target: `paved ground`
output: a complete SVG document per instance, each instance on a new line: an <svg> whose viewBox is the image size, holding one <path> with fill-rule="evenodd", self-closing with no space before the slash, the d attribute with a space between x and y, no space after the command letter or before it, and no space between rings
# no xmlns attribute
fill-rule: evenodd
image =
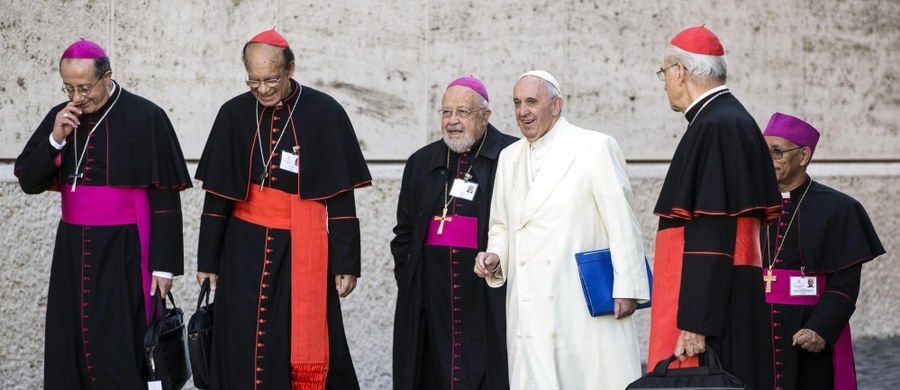
<svg viewBox="0 0 900 390"><path fill-rule="evenodd" d="M884 339L865 338L854 340L854 354L856 362L857 377L860 390L891 390L900 389L900 351L900 337L893 337Z"/></svg>
<svg viewBox="0 0 900 390"><path fill-rule="evenodd" d="M888 338L862 338L854 339L853 344L858 387L859 390L900 390L900 336ZM641 372L647 371L645 365Z"/></svg>

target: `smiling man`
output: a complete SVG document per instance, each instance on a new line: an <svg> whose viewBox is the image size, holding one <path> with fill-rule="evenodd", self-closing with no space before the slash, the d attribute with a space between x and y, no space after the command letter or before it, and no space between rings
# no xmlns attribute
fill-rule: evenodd
<svg viewBox="0 0 900 390"><path fill-rule="evenodd" d="M490 289L470 272L477 251L486 247L488 215L497 160L501 150L517 139L502 133L488 122L491 116L487 91L482 82L474 77L461 77L451 82L444 92L440 110L442 139L425 146L413 154L407 161L402 181L391 248L395 261L395 277L399 288L394 325L394 352L393 356L394 388L398 390L431 389L508 389L505 340L504 289Z"/></svg>
<svg viewBox="0 0 900 390"><path fill-rule="evenodd" d="M254 36L244 45L243 56L249 90L225 103L219 111L197 169L196 178L202 181L206 196L201 222L198 255L198 283L208 279L216 292L211 388L224 389L273 388L354 389L359 387L344 331L339 298L346 297L355 287L360 271L360 233L355 211L354 189L370 185L371 179L350 120L342 107L329 95L294 81L295 56L283 36L271 29Z"/></svg>
<svg viewBox="0 0 900 390"><path fill-rule="evenodd" d="M640 226L633 212L631 187L625 169L625 159L616 141L606 134L573 126L562 115L564 102L558 81L550 73L538 70L523 74L514 87L513 100L517 122L524 137L503 151L499 159L490 213L490 225L487 249L476 257L474 272L493 287L506 286L507 342L511 389L621 389L640 376L640 362L636 332L631 316L639 302L650 298ZM575 253L609 248L615 275L612 296L615 300L614 314L592 317L589 313L579 278Z"/></svg>
<svg viewBox="0 0 900 390"><path fill-rule="evenodd" d="M171 288L173 276L183 273L183 242L180 191L192 186L176 136L164 110L149 101L126 90L113 80L109 57L95 42L81 40L68 47L59 62L62 91L69 100L51 109L16 160L14 171L23 190L30 194L51 190L61 192L62 217L58 227L51 269L47 306L44 372L44 389L123 389L145 388L146 382L141 373L143 369L143 337L150 318L150 296L158 287L163 295Z"/></svg>

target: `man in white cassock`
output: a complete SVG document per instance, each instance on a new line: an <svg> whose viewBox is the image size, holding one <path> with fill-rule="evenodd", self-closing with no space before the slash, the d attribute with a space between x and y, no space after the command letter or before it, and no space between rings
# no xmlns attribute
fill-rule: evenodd
<svg viewBox="0 0 900 390"><path fill-rule="evenodd" d="M606 134L573 126L562 117L563 100L558 81L546 71L532 71L521 75L513 90L517 122L524 137L502 151L499 158L492 200L487 250L476 257L475 272L494 288L507 284L507 340L511 389L621 389L640 376L638 341L631 315L638 304L650 298L640 227L632 209L632 192L625 170L625 159L616 141ZM614 314L594 317L589 314L581 287L575 253L608 248L611 253L615 279L613 290L615 305Z"/></svg>

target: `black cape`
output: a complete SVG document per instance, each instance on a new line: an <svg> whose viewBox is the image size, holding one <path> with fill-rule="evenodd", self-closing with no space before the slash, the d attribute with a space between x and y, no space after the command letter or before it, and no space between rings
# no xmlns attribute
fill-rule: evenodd
<svg viewBox="0 0 900 390"><path fill-rule="evenodd" d="M768 148L756 122L733 95L726 89L712 94L697 102L685 115L689 125L675 152L654 211L660 217L657 248L660 248L659 234L668 229L683 229L683 242L669 243L662 247L681 245L681 257L669 259L657 253L655 268L668 269L679 266L682 277L676 291L663 291L655 286L653 294L673 294L677 296L677 328L705 335L707 343L716 349L725 368L756 389L771 388L772 350L769 342L769 325L758 266L735 265L735 259L753 257L755 262L762 262L758 254L747 253L739 243L755 240L757 231L740 230L741 219L756 219L762 221L773 218L781 202ZM671 332L671 329L652 329L651 334L656 331ZM662 309L657 309L652 315L662 315ZM656 280L667 277L657 273Z"/></svg>
<svg viewBox="0 0 900 390"><path fill-rule="evenodd" d="M456 169L446 170L448 148L441 139L418 150L407 160L397 207L397 224L394 228L395 237L390 243L395 262L394 274L398 285L398 293L394 324L393 380L395 389L411 390L426 386L445 387L452 383L456 389L508 389L507 358L505 343L505 288L490 288L471 271L477 250L456 247L452 257L450 247L424 246L430 220L443 205L444 185L456 176ZM484 146L472 165L472 181L479 184L474 201L474 213L478 218L478 250L486 248L490 203L498 157L501 150L517 140L489 125L484 140ZM454 339L435 341L444 335L439 331L429 333L428 329L458 328L447 318L444 324L428 324L427 313L443 310L450 314L451 303L440 288L451 284L449 273L436 275L452 258L462 263L453 283L460 287L452 292L471 306L455 311L463 316L461 325L467 327ZM435 367L433 361L458 363L457 371L449 364L444 367ZM424 283L433 283L442 278L441 286L425 287ZM454 358L453 341L459 342L455 349L461 352ZM452 152L452 168L458 155ZM430 318L442 317L439 312Z"/></svg>
<svg viewBox="0 0 900 390"><path fill-rule="evenodd" d="M761 232L761 243L766 264L774 259L775 248L781 247L773 268L796 270L803 268L807 275L826 275L825 288L818 303L814 306L771 304L772 322L778 325L772 328L776 365L776 385L785 388L834 388L834 375L833 352L838 339L854 312L860 286L862 264L882 255L885 251L865 210L859 202L847 195L807 178L805 183L790 192L790 198L785 200L781 216ZM811 353L792 345L792 336L802 328L812 329L827 342L826 348L818 353Z"/></svg>
<svg viewBox="0 0 900 390"><path fill-rule="evenodd" d="M764 139L755 121L733 95L727 91L717 97L715 93L698 102L684 115L690 123L675 152L654 211L656 215L665 218L689 219L697 215L753 216L763 212L769 212L768 219L774 218L780 199L771 159Z"/></svg>
<svg viewBox="0 0 900 390"><path fill-rule="evenodd" d="M143 377L143 337L146 326L143 294L140 244L136 225L95 226L77 225L60 221L57 231L51 268L47 307L44 372L44 388L50 389L97 388L143 388L146 383ZM93 186L136 187L146 188L150 205L150 241L149 268L153 271L167 271L178 275L183 273L182 221L179 190L190 187L191 183L175 133L164 111L153 103L123 89L117 84L113 95L97 113L83 115L77 133L78 157L82 152L90 130L105 112L118 100L98 127L90 141L80 172L84 174L76 187ZM15 162L15 173L26 194L58 189L75 169L75 131L67 137L67 143L60 152L50 145L49 138L56 115L67 103L51 108Z"/></svg>
<svg viewBox="0 0 900 390"><path fill-rule="evenodd" d="M371 184L371 178L351 123L345 111L332 97L319 91L291 80L293 89L290 97L285 100L282 114L286 116L288 108L295 103L299 86L300 95L293 116L297 132L290 135L296 139L281 141L293 145L299 145L301 182L299 193L303 200L326 199L342 192ZM203 182L203 189L233 200L246 200L249 183L259 184L258 175L250 173L261 172L257 136L257 122L253 108L258 102L249 91L225 103L220 109L199 163L195 177ZM263 122L261 131L267 133L270 128Z"/></svg>

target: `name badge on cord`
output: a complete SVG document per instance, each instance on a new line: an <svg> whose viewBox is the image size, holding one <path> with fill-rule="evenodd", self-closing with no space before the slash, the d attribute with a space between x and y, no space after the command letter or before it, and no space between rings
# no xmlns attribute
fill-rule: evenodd
<svg viewBox="0 0 900 390"><path fill-rule="evenodd" d="M146 383L148 384L148 390L163 390L162 383L161 381L150 381Z"/></svg>
<svg viewBox="0 0 900 390"><path fill-rule="evenodd" d="M816 296L817 292L817 278L805 276L790 276L790 296Z"/></svg>
<svg viewBox="0 0 900 390"><path fill-rule="evenodd" d="M458 178L454 180L450 193L451 196L471 201L473 200L478 188L478 183L469 182Z"/></svg>
<svg viewBox="0 0 900 390"><path fill-rule="evenodd" d="M293 173L299 173L299 155L286 150L282 151L280 163L279 168Z"/></svg>

